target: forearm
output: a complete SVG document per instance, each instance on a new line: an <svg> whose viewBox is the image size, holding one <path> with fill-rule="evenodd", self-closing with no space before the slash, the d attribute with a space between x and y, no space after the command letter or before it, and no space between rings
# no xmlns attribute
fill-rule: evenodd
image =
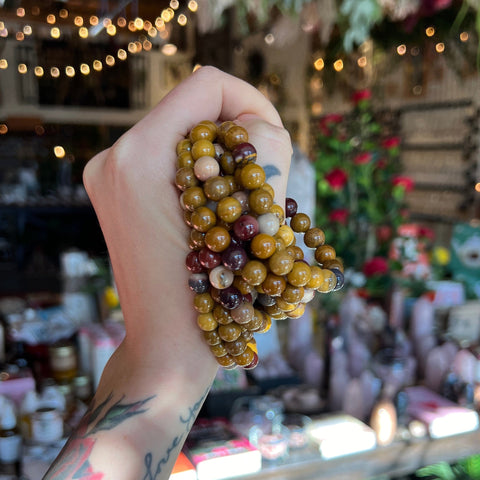
<svg viewBox="0 0 480 480"><path fill-rule="evenodd" d="M133 370L122 357L120 350L107 366L94 399L87 413L59 456L45 476L44 480L68 480L78 478L96 480L130 480L134 479L157 480L167 479L177 456L208 392L217 367L207 358L201 362L202 368L193 369L184 375L176 370L159 368L160 373L143 378L128 373Z"/></svg>

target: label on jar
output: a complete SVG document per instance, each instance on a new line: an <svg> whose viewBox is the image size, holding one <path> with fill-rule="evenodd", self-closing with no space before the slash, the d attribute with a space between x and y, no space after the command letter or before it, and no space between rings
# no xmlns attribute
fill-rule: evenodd
<svg viewBox="0 0 480 480"><path fill-rule="evenodd" d="M15 462L19 460L21 455L21 447L22 441L20 435L14 435L6 437L0 437L0 463L11 463Z"/></svg>
<svg viewBox="0 0 480 480"><path fill-rule="evenodd" d="M49 443L53 443L61 439L63 435L63 421L59 412L53 409L49 410L39 411L35 412L32 418L32 440L38 443L48 444Z"/></svg>

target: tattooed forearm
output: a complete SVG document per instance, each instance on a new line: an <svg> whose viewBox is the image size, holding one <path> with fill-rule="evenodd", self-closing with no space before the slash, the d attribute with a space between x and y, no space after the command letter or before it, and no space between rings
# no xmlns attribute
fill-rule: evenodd
<svg viewBox="0 0 480 480"><path fill-rule="evenodd" d="M274 165L273 165L269 164L271 165L266 165L263 167L266 175L266 178L267 180L276 175L281 175L281 173L279 169Z"/></svg>
<svg viewBox="0 0 480 480"><path fill-rule="evenodd" d="M208 393L209 389L207 389L197 402L193 406L189 407L187 416L185 418L181 415L179 419L183 426L183 430L179 435L175 436L173 440L163 456L157 463L155 467L153 464L153 454L150 452L145 455L144 463L146 468L146 472L142 480L157 480L162 472L162 468L168 463L171 458L172 453L178 453L176 451L177 447L181 446L186 436L190 430Z"/></svg>
<svg viewBox="0 0 480 480"><path fill-rule="evenodd" d="M107 407L114 395L110 394L106 399L95 407L92 402L84 417L75 431L54 463L43 478L43 480L67 480L71 479L94 480L100 480L104 478L104 474L100 472L94 472L90 463L89 458L96 441L92 435L100 431L111 430L131 417L145 412L144 405L154 397L149 397L142 400L130 403L122 403L123 397L119 400Z"/></svg>

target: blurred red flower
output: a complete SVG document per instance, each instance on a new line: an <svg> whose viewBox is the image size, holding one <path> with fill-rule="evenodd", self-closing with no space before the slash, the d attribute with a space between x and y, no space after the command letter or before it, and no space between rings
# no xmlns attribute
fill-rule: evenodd
<svg viewBox="0 0 480 480"><path fill-rule="evenodd" d="M335 168L325 175L325 179L333 190L341 190L346 183L348 178L347 173L343 170L339 168Z"/></svg>
<svg viewBox="0 0 480 480"><path fill-rule="evenodd" d="M330 212L329 217L329 221L339 223L345 225L347 222L349 214L349 210L347 209L335 209Z"/></svg>
<svg viewBox="0 0 480 480"><path fill-rule="evenodd" d="M400 138L398 137L391 137L384 139L382 142L382 147L387 148L385 149L390 149L398 147L400 144Z"/></svg>
<svg viewBox="0 0 480 480"><path fill-rule="evenodd" d="M365 262L363 268L363 272L367 277L371 277L374 275L380 275L388 273L389 269L387 258L383 257L377 256Z"/></svg>
<svg viewBox="0 0 480 480"><path fill-rule="evenodd" d="M356 106L360 101L365 100L369 100L371 97L371 91L368 89L363 89L365 90L360 90L355 92L352 96L352 101Z"/></svg>
<svg viewBox="0 0 480 480"><path fill-rule="evenodd" d="M356 165L361 165L369 163L372 158L372 156L371 152L363 152L358 154L354 157L353 162Z"/></svg>
<svg viewBox="0 0 480 480"><path fill-rule="evenodd" d="M394 176L392 180L392 184L395 186L399 186L404 187L405 191L409 192L413 190L414 184L413 180L409 177L405 176Z"/></svg>

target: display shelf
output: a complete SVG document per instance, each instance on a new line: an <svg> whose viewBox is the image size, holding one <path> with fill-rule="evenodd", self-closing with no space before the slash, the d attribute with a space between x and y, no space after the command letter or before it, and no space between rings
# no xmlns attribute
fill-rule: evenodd
<svg viewBox="0 0 480 480"><path fill-rule="evenodd" d="M392 478L413 473L419 468L443 461L451 463L463 458L480 453L480 429L473 432L433 440L425 438L409 442L400 441L384 447L379 447L374 450L329 460L323 460L318 452L297 453L290 456L288 460L264 466L261 472L234 478L238 479L274 480L364 480L381 476L386 476Z"/></svg>

